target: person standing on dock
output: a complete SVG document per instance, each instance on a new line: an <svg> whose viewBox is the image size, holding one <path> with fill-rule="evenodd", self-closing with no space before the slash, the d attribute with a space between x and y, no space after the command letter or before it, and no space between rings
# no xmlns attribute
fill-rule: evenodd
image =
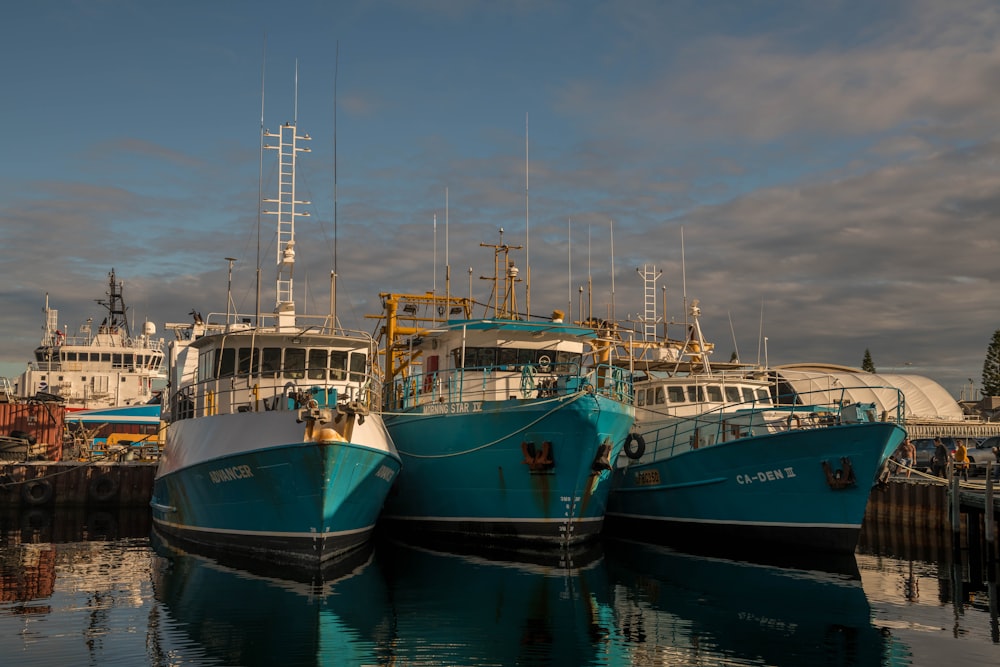
<svg viewBox="0 0 1000 667"><path fill-rule="evenodd" d="M967 446L964 440L959 440L957 446L954 456L955 464L955 473L961 475L964 481L968 481L969 464L969 460L967 452Z"/></svg>
<svg viewBox="0 0 1000 667"><path fill-rule="evenodd" d="M900 470L905 469L905 474L906 478L909 478L912 470L912 467L915 463L916 453L916 449L914 445L907 436L902 442L900 446Z"/></svg>
<svg viewBox="0 0 1000 667"><path fill-rule="evenodd" d="M932 474L940 477L944 477L950 457L950 454L942 442L940 437L934 437L935 450L932 460Z"/></svg>

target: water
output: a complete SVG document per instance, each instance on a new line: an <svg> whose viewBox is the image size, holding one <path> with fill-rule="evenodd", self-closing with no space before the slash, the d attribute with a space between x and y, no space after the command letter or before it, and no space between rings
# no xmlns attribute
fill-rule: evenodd
<svg viewBox="0 0 1000 667"><path fill-rule="evenodd" d="M144 665L849 665L1000 664L996 583L973 583L986 568L965 555L955 560L941 541L866 532L856 557L820 573L696 556L638 543L610 540L560 560L529 554L475 554L383 541L322 573L276 572L182 552L151 537L148 513L37 512L0 518L0 665Z"/></svg>

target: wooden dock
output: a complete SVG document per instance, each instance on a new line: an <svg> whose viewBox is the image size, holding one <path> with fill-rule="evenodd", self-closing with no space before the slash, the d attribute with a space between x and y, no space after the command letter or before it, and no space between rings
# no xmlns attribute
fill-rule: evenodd
<svg viewBox="0 0 1000 667"><path fill-rule="evenodd" d="M120 462L60 462L32 461L0 464L0 507L25 509L76 506L148 507L152 494L152 487L157 464L153 462L132 461Z"/></svg>

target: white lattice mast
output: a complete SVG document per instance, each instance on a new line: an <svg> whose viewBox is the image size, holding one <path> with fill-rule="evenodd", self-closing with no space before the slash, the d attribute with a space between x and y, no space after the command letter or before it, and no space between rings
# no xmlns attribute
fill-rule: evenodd
<svg viewBox="0 0 1000 667"><path fill-rule="evenodd" d="M643 330L643 342L652 342L656 340L656 328L658 321L656 309L656 282L662 274L662 270L658 272L654 266L644 265L641 269L637 269L644 282L644 313L642 318Z"/></svg>
<svg viewBox="0 0 1000 667"><path fill-rule="evenodd" d="M266 130L264 137L279 139L278 145L266 145L265 148L278 151L279 174L279 190L278 197L273 199L263 199L265 203L277 204L277 210L264 210L264 214L277 215L276 264L277 268L275 313L279 330L295 328L295 309L293 284L295 253L295 220L299 217L307 217L309 212L297 210L297 206L310 205L309 201L301 201L296 198L295 170L298 152L310 152L310 148L298 146L298 142L312 140L308 135L298 135L295 123L286 122L276 134Z"/></svg>

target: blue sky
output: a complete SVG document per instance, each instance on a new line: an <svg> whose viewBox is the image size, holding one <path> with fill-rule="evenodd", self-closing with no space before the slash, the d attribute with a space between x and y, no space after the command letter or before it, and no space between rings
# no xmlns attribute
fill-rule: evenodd
<svg viewBox="0 0 1000 667"><path fill-rule="evenodd" d="M477 277L492 272L492 255L478 245L503 239L530 249L533 313L573 308L590 272L595 310L622 318L643 308L638 266L662 268L669 318L683 321L683 297L700 299L704 332L717 343L717 358L756 359L763 331L771 364L818 361L859 366L867 348L879 370L913 372L933 378L957 397L971 378L978 387L987 346L1000 325L997 215L1000 208L1000 5L992 1L768 2L545 1L165 2L43 0L5 8L0 116L6 129L0 163L1 375L20 372L40 337L45 293L71 332L99 310L108 271L116 269L134 319L182 323L190 311L225 311L227 256L235 257L234 298L243 312L253 312L262 77L266 128L296 118L295 63L298 67L297 122L314 140L299 166L299 190L312 215L297 226L296 293L302 310L323 311L333 255L335 179L339 315L345 324L371 331L380 291L444 290L445 218L454 291L467 293L469 266ZM273 239L265 228L262 269L266 288L274 287ZM271 154L265 156L265 196L274 182ZM486 300L488 283L475 280L474 296Z"/></svg>

